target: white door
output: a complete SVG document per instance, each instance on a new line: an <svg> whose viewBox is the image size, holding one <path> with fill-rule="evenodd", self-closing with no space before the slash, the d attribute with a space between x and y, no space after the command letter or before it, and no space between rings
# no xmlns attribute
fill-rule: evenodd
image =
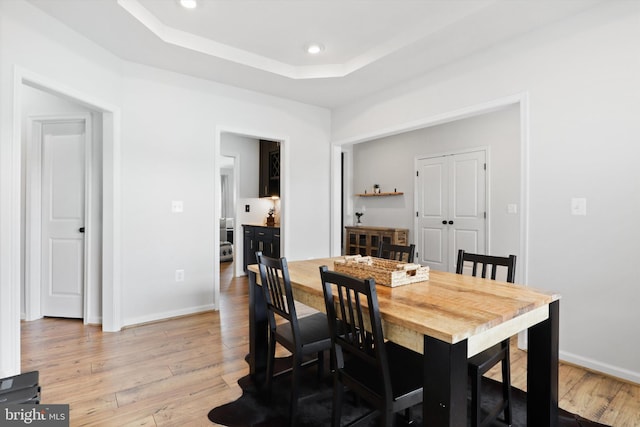
<svg viewBox="0 0 640 427"><path fill-rule="evenodd" d="M85 177L85 166L86 124L83 119L78 121L43 123L41 136L42 152L42 216L41 297L42 315L47 316L77 318L83 318L83 301L85 277L84 266Z"/></svg>
<svg viewBox="0 0 640 427"><path fill-rule="evenodd" d="M429 158L419 159L417 163L417 182L416 186L417 222L416 230L417 256L420 263L442 271L455 271L455 265L458 249L479 253L485 253L486 205L485 195L486 191L486 155L484 150Z"/></svg>

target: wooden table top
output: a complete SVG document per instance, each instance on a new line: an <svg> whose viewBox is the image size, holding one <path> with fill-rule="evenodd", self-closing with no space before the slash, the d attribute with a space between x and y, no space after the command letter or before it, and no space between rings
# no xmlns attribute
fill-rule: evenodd
<svg viewBox="0 0 640 427"><path fill-rule="evenodd" d="M427 335L452 344L468 339L468 357L472 356L490 346L548 318L548 305L561 297L557 294L520 285L452 273L430 270L428 281L395 287L376 286L385 337L393 341L419 352L423 352L423 336ZM332 271L334 258L288 262L294 296L297 300L318 310L325 311L319 271L319 266L327 265ZM251 265L249 270L258 273L257 265Z"/></svg>

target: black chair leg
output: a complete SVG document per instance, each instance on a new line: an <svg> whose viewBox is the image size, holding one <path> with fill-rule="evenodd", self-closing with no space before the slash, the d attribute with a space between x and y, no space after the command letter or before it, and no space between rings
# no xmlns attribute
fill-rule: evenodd
<svg viewBox="0 0 640 427"><path fill-rule="evenodd" d="M511 427L512 423L512 404L511 393L510 370L510 358L509 349L507 343L506 350L506 354L504 359L502 362L502 369L503 391L503 398L505 402L505 407L504 412L506 424Z"/></svg>
<svg viewBox="0 0 640 427"><path fill-rule="evenodd" d="M380 425L383 427L393 427L394 423L395 413L388 408L386 406L381 414L381 421Z"/></svg>
<svg viewBox="0 0 640 427"><path fill-rule="evenodd" d="M412 408L414 407L408 407L410 408L406 408L404 412L404 416L406 421L406 425L413 425L414 422L413 417L413 413Z"/></svg>
<svg viewBox="0 0 640 427"><path fill-rule="evenodd" d="M300 377L302 366L302 362L301 358L298 353L294 353L292 357L293 358L292 375L291 391L290 400L289 421L289 425L292 427L296 424L298 401L299 399L299 389Z"/></svg>
<svg viewBox="0 0 640 427"><path fill-rule="evenodd" d="M476 370L474 370L472 378L472 382L471 411L471 427L479 427L481 420L480 400L481 392L481 383L482 375Z"/></svg>
<svg viewBox="0 0 640 427"><path fill-rule="evenodd" d="M340 427L341 413L342 407L342 403L344 396L344 392L342 384L336 379L334 379L333 405L332 406L332 427Z"/></svg>
<svg viewBox="0 0 640 427"><path fill-rule="evenodd" d="M275 350L276 344L275 339L269 338L268 351L269 351L267 363L266 382L266 389L268 398L270 399L272 394L272 388L274 371L275 361Z"/></svg>

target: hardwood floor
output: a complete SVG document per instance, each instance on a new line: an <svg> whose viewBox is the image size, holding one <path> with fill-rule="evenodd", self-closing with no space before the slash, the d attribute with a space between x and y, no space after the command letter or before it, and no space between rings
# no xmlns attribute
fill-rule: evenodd
<svg viewBox="0 0 640 427"><path fill-rule="evenodd" d="M232 279L232 263L223 263L220 310L125 329L117 333L103 333L98 326L85 326L78 320L48 318L22 324L22 371L39 370L43 403L70 403L71 426L212 426L206 416L211 408L238 398L241 393L236 380L249 372L244 357L248 351L247 278ZM640 427L640 387L562 363L560 369L560 406L587 418L617 427ZM515 386L526 390L526 353L512 347L512 381Z"/></svg>

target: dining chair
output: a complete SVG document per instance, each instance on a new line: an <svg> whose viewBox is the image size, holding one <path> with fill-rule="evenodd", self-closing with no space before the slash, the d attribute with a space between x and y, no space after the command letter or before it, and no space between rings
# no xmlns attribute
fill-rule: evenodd
<svg viewBox="0 0 640 427"><path fill-rule="evenodd" d="M266 301L269 327L267 370L266 386L269 396L271 395L274 373L276 342L292 353L292 376L289 415L290 425L295 425L299 400L303 400L299 394L301 369L311 363L317 363L318 375L319 380L323 377L324 358L323 353L331 348L331 343L327 318L325 314L319 312L298 318L291 286L287 262L285 257L277 259L264 256L259 250L256 254L261 280L261 284ZM276 322L276 316L285 320L285 322ZM310 356L316 356L311 361L307 360Z"/></svg>
<svg viewBox="0 0 640 427"><path fill-rule="evenodd" d="M414 261L415 246L414 244L406 245L398 245L380 241L377 254L378 257L381 258L406 262L411 263Z"/></svg>
<svg viewBox="0 0 640 427"><path fill-rule="evenodd" d="M512 426L512 407L510 373L510 359L509 338L468 359L468 373L471 379L471 427L480 427L488 425L502 413L504 413L504 419L507 425ZM459 249L456 267L456 274L462 274L466 263L471 263L471 275L486 278L488 273L490 279L496 280L496 275L499 267L506 267L506 282L514 283L515 277L516 256L501 257L470 253ZM482 420L481 407L481 377L499 362L501 362L502 376L502 400L495 405L488 413L486 417Z"/></svg>
<svg viewBox="0 0 640 427"><path fill-rule="evenodd" d="M320 266L320 272L331 338L334 369L334 386L332 420L332 427L340 427L344 386L372 405L373 409L348 425L358 424L377 415L381 415L380 426L393 426L396 412L408 409L422 402L423 388L423 362L422 355L392 342L384 339L374 278L363 280L340 273L328 270L327 266ZM333 289L334 285L336 289L335 300Z"/></svg>

